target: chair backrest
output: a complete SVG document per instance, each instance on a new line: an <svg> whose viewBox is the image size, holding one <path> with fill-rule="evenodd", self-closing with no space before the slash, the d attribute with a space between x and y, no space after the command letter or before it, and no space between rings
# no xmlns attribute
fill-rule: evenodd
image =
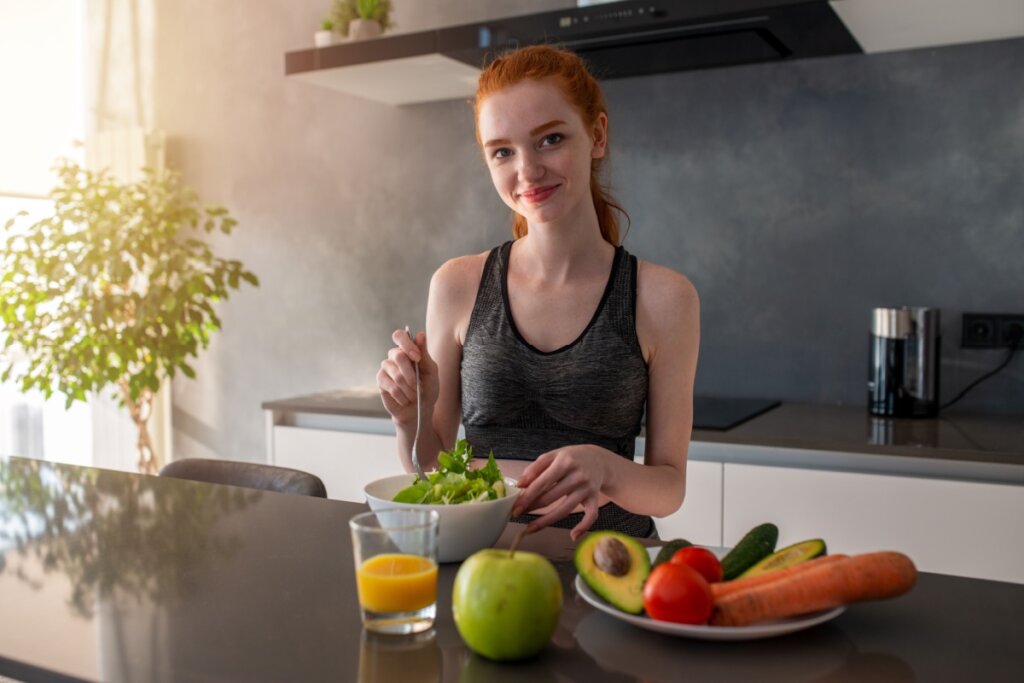
<svg viewBox="0 0 1024 683"><path fill-rule="evenodd" d="M169 477L212 483L230 485L262 490L324 498L327 497L326 487L320 478L310 473L294 469L256 463L215 459L195 458L187 458L169 463L160 469L159 475Z"/></svg>

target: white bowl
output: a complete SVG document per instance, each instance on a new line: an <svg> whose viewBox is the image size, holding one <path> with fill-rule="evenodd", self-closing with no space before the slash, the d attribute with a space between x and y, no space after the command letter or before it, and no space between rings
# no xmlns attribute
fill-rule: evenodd
<svg viewBox="0 0 1024 683"><path fill-rule="evenodd" d="M415 474L400 474L376 480L364 486L364 493L370 509L374 511L393 508L429 509L436 510L439 515L438 561L442 563L460 561L479 550L493 546L500 536L510 518L514 502L520 491L513 479L505 479L506 495L500 499L450 505L436 504L416 504L396 502L392 500L398 492L415 482Z"/></svg>

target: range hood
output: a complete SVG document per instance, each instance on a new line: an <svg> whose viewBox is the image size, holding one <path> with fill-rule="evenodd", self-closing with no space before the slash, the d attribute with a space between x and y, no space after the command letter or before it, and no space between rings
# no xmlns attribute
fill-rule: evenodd
<svg viewBox="0 0 1024 683"><path fill-rule="evenodd" d="M602 79L864 52L900 48L899 40L913 42L906 47L919 47L929 43L919 27L930 27L925 32L954 34L936 43L968 42L971 38L957 40L955 34L965 26L982 39L1020 34L1020 0L976 0L970 4L955 0L902 0L896 13L890 0L625 0L403 34L285 53L286 76L384 103L403 104L471 97L481 68L498 53L520 46L547 42L564 46L584 56ZM979 15L988 28L978 27Z"/></svg>
<svg viewBox="0 0 1024 683"><path fill-rule="evenodd" d="M601 78L614 78L769 61L861 52L861 48L825 0L628 0L571 8L378 38L286 53L285 75L389 104L401 104L472 96L480 68L504 50L530 44L553 43L572 49L587 59Z"/></svg>

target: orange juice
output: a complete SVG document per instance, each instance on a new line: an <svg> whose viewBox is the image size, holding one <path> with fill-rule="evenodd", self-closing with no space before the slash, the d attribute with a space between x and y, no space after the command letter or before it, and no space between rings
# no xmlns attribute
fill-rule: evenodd
<svg viewBox="0 0 1024 683"><path fill-rule="evenodd" d="M436 600L437 566L431 559L422 556L402 554L380 554L366 560L356 571L357 587L360 604L364 609L379 613L400 613L416 611L432 605Z"/></svg>

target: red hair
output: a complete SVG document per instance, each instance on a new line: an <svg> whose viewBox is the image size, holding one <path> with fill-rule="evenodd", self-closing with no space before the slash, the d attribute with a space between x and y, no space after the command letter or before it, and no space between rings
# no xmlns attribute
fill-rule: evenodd
<svg viewBox="0 0 1024 683"><path fill-rule="evenodd" d="M480 75L474 103L474 109L477 132L477 140L480 144L479 117L483 101L492 94L523 81L550 79L558 86L567 100L578 112L586 128L592 129L601 114L608 114L601 88L582 59L573 52L547 45L538 45L523 48L507 53L495 59ZM590 187L602 237L616 247L620 243L618 213L628 216L623 208L614 201L600 180L603 157L591 160ZM513 236L518 239L528 233L527 221L523 216L513 211Z"/></svg>

